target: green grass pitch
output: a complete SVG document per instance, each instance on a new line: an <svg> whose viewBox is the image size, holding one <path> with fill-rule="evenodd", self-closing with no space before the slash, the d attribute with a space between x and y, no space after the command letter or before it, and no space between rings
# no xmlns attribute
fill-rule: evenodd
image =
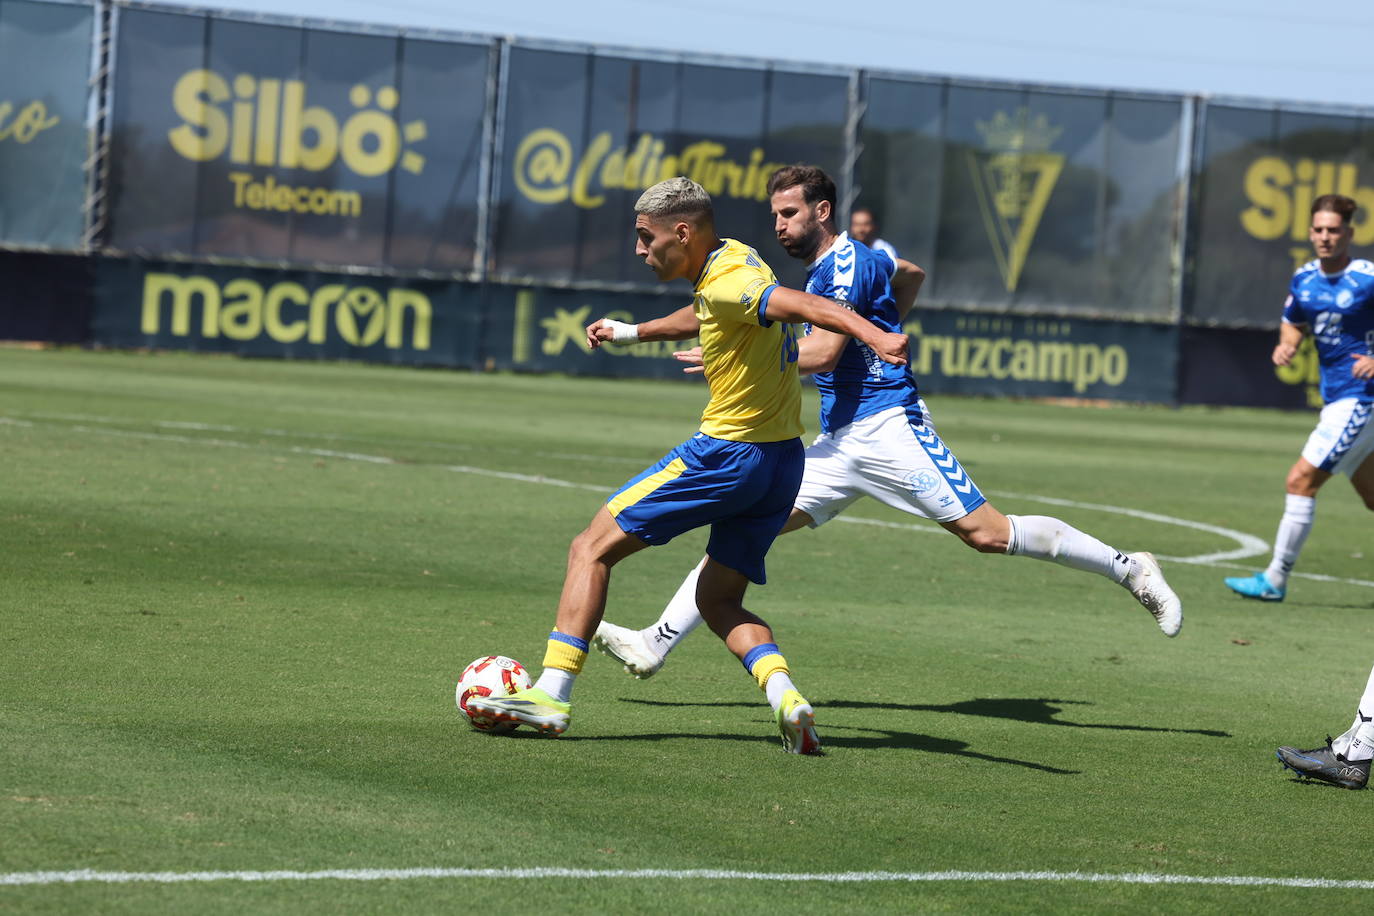
<svg viewBox="0 0 1374 916"><path fill-rule="evenodd" d="M980 556L930 525L864 501L849 515L890 525L836 524L783 537L769 556L770 585L750 590L749 607L772 622L799 686L816 705L825 758L783 755L759 689L704 627L652 681L636 682L595 652L577 686L572 729L560 739L477 734L454 710L453 683L470 659L508 653L537 673L570 542L612 489L695 430L704 386L161 355L3 349L0 358L0 911L54 913L600 911L1173 911L1357 911L1368 889L988 878L1006 872L1369 880L1369 794L1298 782L1281 772L1274 746L1313 743L1346 727L1374 657L1370 518L1343 477L1327 486L1300 568L1283 605L1247 604L1224 590L1222 577L1263 566L1268 555L1235 556L1271 538L1282 507L1282 479L1314 421L1314 414L1135 407L1091 408L929 396L940 433L1003 512L1057 515L1124 550L1153 550L1162 562L1186 609L1182 636L1169 641L1123 590L1099 578L1026 559ZM249 872L415 869L586 869L584 877L457 876L385 880L15 883L30 872ZM703 551L704 531L629 558L614 571L607 619L636 625L650 621ZM765 880L766 875L968 872L928 881ZM668 877L662 871L753 872L763 877Z"/></svg>

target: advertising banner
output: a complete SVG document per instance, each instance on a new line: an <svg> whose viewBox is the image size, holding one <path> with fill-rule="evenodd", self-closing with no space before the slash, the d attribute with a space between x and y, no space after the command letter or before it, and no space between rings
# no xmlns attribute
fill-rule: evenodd
<svg viewBox="0 0 1374 916"><path fill-rule="evenodd" d="M691 302L690 291L661 295L643 293L584 291L544 287L490 286L484 337L484 354L491 368L561 372L573 375L658 378L683 378L683 365L672 358L672 352L697 346L697 340L609 345L592 350L585 343L585 327L603 316L631 323L661 317Z"/></svg>
<svg viewBox="0 0 1374 916"><path fill-rule="evenodd" d="M911 336L911 365L923 392L994 396L1055 397L1175 403L1178 332L1176 326L1091 320L990 315L963 311L920 310L905 325ZM490 289L483 347L490 367L564 372L577 375L628 376L671 379L682 377L682 365L672 358L673 351L697 346L695 340L586 348L584 327L601 316L634 323L668 314L688 301L670 294L614 293L533 287L500 286Z"/></svg>
<svg viewBox="0 0 1374 916"><path fill-rule="evenodd" d="M779 166L800 161L820 165L839 180L843 159L848 79L844 76L661 60L644 60L514 45L508 48L500 107L502 134L494 212L492 268L497 277L557 282L574 280L653 285L655 279L634 255L633 206L644 189L666 178L686 174L712 194L718 233L757 247L766 257L774 234L765 190L768 177ZM769 261L785 282L798 285L804 273L780 252Z"/></svg>
<svg viewBox="0 0 1374 916"><path fill-rule="evenodd" d="M84 165L90 146L86 118L93 31L93 9L88 6L12 0L0 0L0 244L32 245L75 250L84 248L86 180Z"/></svg>
<svg viewBox="0 0 1374 916"><path fill-rule="evenodd" d="M1178 331L1177 326L1094 320L998 315L958 311L918 310L904 325L911 337L911 366L923 393L1026 397L1057 397L1169 403L1175 402Z"/></svg>
<svg viewBox="0 0 1374 916"><path fill-rule="evenodd" d="M1293 270L1314 256L1308 240L1311 204L1318 195L1337 193L1354 198L1359 206L1354 223L1353 254L1368 257L1367 247L1374 243L1374 118L1209 103L1203 109L1201 152L1194 164L1197 190L1191 258L1195 269L1186 313L1196 322L1277 327Z"/></svg>
<svg viewBox="0 0 1374 916"><path fill-rule="evenodd" d="M1319 360L1311 337L1305 337L1294 360L1286 367L1277 367L1272 362L1271 355L1278 338L1277 330L1231 328L1184 327L1181 334L1179 403L1230 406L1270 407L1296 409L1321 407Z"/></svg>
<svg viewBox="0 0 1374 916"><path fill-rule="evenodd" d="M492 45L340 32L188 14L120 8L111 135L109 245L124 251L448 271L475 269L488 74Z"/></svg>
<svg viewBox="0 0 1374 916"><path fill-rule="evenodd" d="M1016 311L1043 309L1101 315L1119 314L1164 320L1173 317L1177 278L1174 255L1183 214L1178 167L1183 100L1088 92L1070 93L872 77L867 79L854 204L872 209L880 221L882 237L930 273L923 296L938 304L987 306Z"/></svg>
<svg viewBox="0 0 1374 916"><path fill-rule="evenodd" d="M481 287L461 282L121 259L101 259L98 265L96 300L92 331L94 342L110 347L145 347L233 353L249 356L344 359L405 364L477 367L479 362Z"/></svg>
<svg viewBox="0 0 1374 916"><path fill-rule="evenodd" d="M0 340L82 343L88 341L94 291L95 258L88 255L0 250Z"/></svg>

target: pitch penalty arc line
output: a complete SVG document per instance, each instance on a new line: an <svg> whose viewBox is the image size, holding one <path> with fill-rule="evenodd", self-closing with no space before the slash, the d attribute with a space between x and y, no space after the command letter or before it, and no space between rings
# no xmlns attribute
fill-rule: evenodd
<svg viewBox="0 0 1374 916"><path fill-rule="evenodd" d="M1039 502L1050 505L1107 512L1214 533L1234 541L1240 546L1232 550L1190 557L1160 556L1172 562L1235 569L1249 568L1224 561L1249 558L1268 552L1270 546L1262 539L1231 529L1146 511L1038 495L990 491L995 496ZM233 440L151 433L76 425L69 428L77 432L187 444L248 449L252 450L273 448L256 443L246 443ZM610 492L605 486L578 483L539 475L527 475L465 465L442 465L443 469L453 472L602 493ZM356 452L298 446L283 446L278 449L291 453L386 465L398 465L403 463L389 457ZM931 523L922 525L839 515L834 521L924 533L937 533L943 530ZM1374 588L1374 581L1347 578L1295 571L1292 576L1318 581ZM173 423L169 421L159 425L243 432L253 431L232 427L215 427L208 424ZM55 418L82 419L99 422L115 422L114 418L51 415ZM34 423L11 417L0 417L0 421L11 425L33 427Z"/></svg>
<svg viewBox="0 0 1374 916"><path fill-rule="evenodd" d="M561 868L412 868L408 869L341 869L310 871L286 871L115 872L91 870L21 872L0 874L0 886L46 886L91 883L120 884L167 884L236 881L242 882L355 881L396 881L422 879L482 879L517 880L568 879L599 880L696 880L847 884L870 883L937 883L1055 882L1062 883L1227 886L1374 890L1374 881L1295 877L1223 876L1136 873L1097 873L1046 871L979 872L975 871L786 873L700 869L631 869L617 870Z"/></svg>
<svg viewBox="0 0 1374 916"><path fill-rule="evenodd" d="M1170 557L1172 561L1202 565L1208 565L1222 561L1247 558L1268 553L1270 549L1268 543L1257 537L1233 530L1200 522L1135 509L1026 494L1008 493L997 493L995 495L1044 503L1050 505L1100 511L1198 530L1223 536L1238 542L1240 546L1233 550L1188 558Z"/></svg>

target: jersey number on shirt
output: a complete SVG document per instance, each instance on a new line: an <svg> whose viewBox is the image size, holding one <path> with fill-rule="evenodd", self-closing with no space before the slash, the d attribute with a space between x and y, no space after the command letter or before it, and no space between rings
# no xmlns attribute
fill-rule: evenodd
<svg viewBox="0 0 1374 916"><path fill-rule="evenodd" d="M1342 329L1342 317L1340 313L1326 312L1319 312L1313 324L1313 333L1316 338L1327 344L1339 343Z"/></svg>
<svg viewBox="0 0 1374 916"><path fill-rule="evenodd" d="M786 371L788 364L798 362L798 344L795 324L785 323L782 327L780 355L780 371Z"/></svg>

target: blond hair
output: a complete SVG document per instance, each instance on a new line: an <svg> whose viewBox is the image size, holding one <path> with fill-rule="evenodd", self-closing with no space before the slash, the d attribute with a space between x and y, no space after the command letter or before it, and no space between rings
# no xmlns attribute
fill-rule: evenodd
<svg viewBox="0 0 1374 916"><path fill-rule="evenodd" d="M702 186L686 177L675 177L660 182L645 190L634 206L635 212L656 219L675 217L686 217L695 222L713 223L713 210L710 195Z"/></svg>

